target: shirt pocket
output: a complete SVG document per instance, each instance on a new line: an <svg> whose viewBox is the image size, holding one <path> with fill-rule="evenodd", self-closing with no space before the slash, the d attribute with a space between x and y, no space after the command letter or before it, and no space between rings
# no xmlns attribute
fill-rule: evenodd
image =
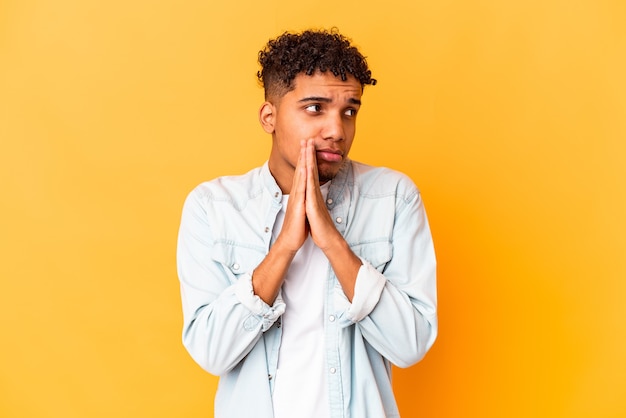
<svg viewBox="0 0 626 418"><path fill-rule="evenodd" d="M258 266L265 256L265 252L260 249L252 248L230 243L215 243L212 249L211 256L213 260L221 265L231 284L238 280L244 273L252 273L254 269Z"/></svg>
<svg viewBox="0 0 626 418"><path fill-rule="evenodd" d="M383 273L392 256L392 244L386 239L382 239L377 241L361 243L351 245L352 251L359 257L367 261L381 273Z"/></svg>

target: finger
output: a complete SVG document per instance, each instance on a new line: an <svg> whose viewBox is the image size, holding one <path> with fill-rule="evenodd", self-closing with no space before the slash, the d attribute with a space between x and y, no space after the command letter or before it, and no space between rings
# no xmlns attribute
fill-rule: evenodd
<svg viewBox="0 0 626 418"><path fill-rule="evenodd" d="M295 170L291 193L293 195L300 195L304 193L306 188L306 180L307 176L306 169L306 145L305 141L301 141L301 147Z"/></svg>
<svg viewBox="0 0 626 418"><path fill-rule="evenodd" d="M281 231L281 235L285 242L289 243L290 248L300 248L309 232L306 222L305 194L306 192L306 164L305 147L303 146L300 151L296 165L290 193L289 203L286 210L285 217Z"/></svg>
<svg viewBox="0 0 626 418"><path fill-rule="evenodd" d="M316 157L314 142L311 138L306 143L306 150L307 172L307 186L319 188L319 178Z"/></svg>
<svg viewBox="0 0 626 418"><path fill-rule="evenodd" d="M313 140L309 140L307 143L307 151L306 155L307 161L306 201L307 213L310 217L315 217L319 215L320 206L323 206L323 198L319 182L318 170L316 157L316 153Z"/></svg>

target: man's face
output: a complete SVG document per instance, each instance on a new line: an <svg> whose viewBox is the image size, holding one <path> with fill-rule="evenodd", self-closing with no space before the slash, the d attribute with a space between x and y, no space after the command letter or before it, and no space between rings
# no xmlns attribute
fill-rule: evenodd
<svg viewBox="0 0 626 418"><path fill-rule="evenodd" d="M267 132L272 133L273 141L269 162L269 168L282 190L288 194L291 187L294 172L300 151L301 140L314 139L320 183L325 183L334 177L347 157L355 134L356 116L360 106L362 88L358 80L349 75L345 82L328 71L323 73L318 72L311 76L301 73L293 80L295 88L273 103L266 102L261 109L261 123Z"/></svg>

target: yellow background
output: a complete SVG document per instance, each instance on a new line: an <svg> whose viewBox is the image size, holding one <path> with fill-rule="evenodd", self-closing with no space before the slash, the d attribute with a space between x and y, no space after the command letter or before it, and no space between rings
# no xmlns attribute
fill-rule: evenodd
<svg viewBox="0 0 626 418"><path fill-rule="evenodd" d="M241 173L265 161L271 143L256 122L263 91L256 85L256 55L267 39L289 29L336 26L354 40L368 58L379 85L366 89L352 158L378 165L388 165L408 173L422 190L432 226L439 262L440 337L424 361L413 368L395 371L395 385L403 417L626 417L626 167L626 3L621 0L480 0L335 2L168 0L1 0L0 5L0 289L0 417L208 417L217 380L194 365L180 343L181 314L175 265L175 245L181 206L186 194L198 183L218 175Z"/></svg>

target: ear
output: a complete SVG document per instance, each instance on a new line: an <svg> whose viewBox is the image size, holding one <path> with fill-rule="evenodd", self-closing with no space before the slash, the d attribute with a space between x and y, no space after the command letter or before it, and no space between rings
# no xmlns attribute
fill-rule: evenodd
<svg viewBox="0 0 626 418"><path fill-rule="evenodd" d="M261 106L259 112L259 120L263 129L266 133L270 134L274 133L275 127L276 109L274 105L268 101L265 101Z"/></svg>

